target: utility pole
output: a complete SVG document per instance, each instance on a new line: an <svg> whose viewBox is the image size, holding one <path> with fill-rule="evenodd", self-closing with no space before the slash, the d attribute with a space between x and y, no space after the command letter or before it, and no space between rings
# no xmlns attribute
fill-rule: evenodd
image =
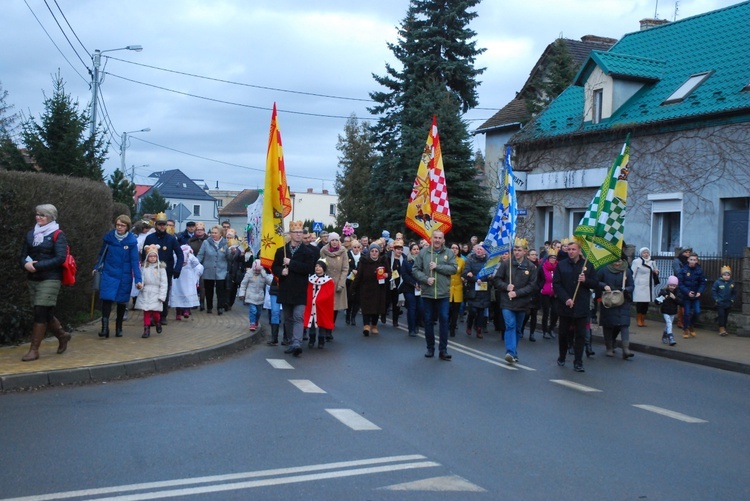
<svg viewBox="0 0 750 501"><path fill-rule="evenodd" d="M100 75L101 55L105 52L109 52L123 50L130 50L138 52L142 51L143 49L141 45L130 45L125 47L114 49L102 50L96 49L92 55L93 69L91 73L92 77L92 101L91 106L92 110L91 115L90 132L90 136L94 137L96 130L98 103L98 91L100 83Z"/></svg>

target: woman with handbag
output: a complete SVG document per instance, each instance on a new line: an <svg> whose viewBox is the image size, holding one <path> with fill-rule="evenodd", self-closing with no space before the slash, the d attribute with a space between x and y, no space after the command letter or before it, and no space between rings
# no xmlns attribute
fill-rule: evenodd
<svg viewBox="0 0 750 501"><path fill-rule="evenodd" d="M119 215L115 221L115 229L108 232L103 238L103 243L98 256L97 265L93 272L100 275L100 297L102 301L102 327L99 337L108 338L110 333L109 326L109 320L113 303L117 303L115 337L122 337L124 315L131 296L131 289L133 282L139 291L142 287L142 279L139 261L138 242L136 236L130 232L131 220L127 215Z"/></svg>
<svg viewBox="0 0 750 501"><path fill-rule="evenodd" d="M639 256L634 259L631 268L633 275L634 284L633 301L636 305L637 321L639 327L646 327L645 321L649 305L655 298L653 293L655 285L659 285L659 271L655 263L650 257L650 250L646 247L639 249Z"/></svg>
<svg viewBox="0 0 750 501"><path fill-rule="evenodd" d="M631 359L634 355L629 349L630 306L634 287L633 277L626 258L622 256L620 260L603 267L597 272L597 277L602 294L602 307L599 322L603 329L606 349L606 356L610 357L614 356L614 351L617 335L621 335L622 348L624 361Z"/></svg>

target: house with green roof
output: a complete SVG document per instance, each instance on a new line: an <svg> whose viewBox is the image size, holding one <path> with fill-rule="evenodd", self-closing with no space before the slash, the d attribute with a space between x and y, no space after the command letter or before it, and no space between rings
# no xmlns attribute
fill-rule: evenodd
<svg viewBox="0 0 750 501"><path fill-rule="evenodd" d="M747 246L750 221L750 36L750 1L674 22L661 22L625 36L607 51L592 51L569 87L544 110L508 141L514 149L514 171L524 182L516 186L518 207L526 210L527 216L519 219L519 234L537 243L571 235L622 146L627 134L631 134L630 168L625 239L630 245L650 247L652 254L671 255L677 246L691 245L697 252L741 255Z"/></svg>

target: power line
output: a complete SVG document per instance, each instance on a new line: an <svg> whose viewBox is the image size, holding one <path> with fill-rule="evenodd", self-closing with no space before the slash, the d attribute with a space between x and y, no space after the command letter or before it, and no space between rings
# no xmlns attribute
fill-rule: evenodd
<svg viewBox="0 0 750 501"><path fill-rule="evenodd" d="M41 28L45 33L48 37L51 42L76 74L78 74L84 82L89 83L89 80L79 73L75 67L66 56L59 47L44 26L29 4L27 0L24 0L24 2L31 13Z"/></svg>
<svg viewBox="0 0 750 501"><path fill-rule="evenodd" d="M73 51L82 63L84 66L88 68L86 63L81 57L77 50L75 48L57 19L57 18L46 0L44 2L48 9L52 17L63 35Z"/></svg>
<svg viewBox="0 0 750 501"><path fill-rule="evenodd" d="M272 111L272 108L247 104L239 103L201 96L160 86L139 81L111 73L107 72L106 74L129 82L154 88L177 94L207 101L253 109L264 111ZM350 116L330 115L296 111L291 110L277 109L278 113L283 113L326 118L347 119L351 118Z"/></svg>
<svg viewBox="0 0 750 501"><path fill-rule="evenodd" d="M252 171L260 172L265 174L265 168L261 169L232 163L214 159L183 151L146 140L140 137L133 136L132 138L145 143L182 154L199 159L230 166ZM305 176L295 175L287 172L287 177L291 177L321 181L335 182L333 179Z"/></svg>
<svg viewBox="0 0 750 501"><path fill-rule="evenodd" d="M54 0L54 2L64 19L67 25L81 46L87 54L91 54L92 53L88 50L80 39L68 20L58 3L57 0Z"/></svg>
<svg viewBox="0 0 750 501"><path fill-rule="evenodd" d="M135 65L172 73L179 74L196 78L208 80L235 85L279 92L303 95L333 99L366 102L375 102L369 99L344 97L300 91L276 88L226 80L174 70L164 68L120 59L110 56L105 56L119 61Z"/></svg>

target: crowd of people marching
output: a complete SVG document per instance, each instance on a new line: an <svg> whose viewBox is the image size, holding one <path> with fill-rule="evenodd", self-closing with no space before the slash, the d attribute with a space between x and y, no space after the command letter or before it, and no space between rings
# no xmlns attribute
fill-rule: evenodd
<svg viewBox="0 0 750 501"><path fill-rule="evenodd" d="M402 234L383 231L377 239L354 235L351 227L317 236L297 221L291 221L285 244L276 250L272 265L265 268L228 221L207 230L202 222L187 222L185 231L175 234L175 223L160 212L153 220L132 222L128 216L120 215L104 238L93 273L98 276L102 313L100 337L110 338L110 318L114 306L115 320L114 337L121 337L129 305L143 312L143 339L162 333L172 308L175 322L190 318L196 311L219 315L233 308L237 299L248 307L249 331L257 331L266 316L270 326L269 346L284 345L286 353L299 357L307 340L307 348L322 348L333 339L339 312L344 312L346 326L359 326L364 337L379 335L378 325L390 323L397 328L404 319L407 334L415 338L422 329L426 342L425 357L449 361L448 342L464 323L466 335L482 339L490 322L503 338L507 363L519 363L518 342L528 330L528 341L558 338L558 365L563 366L572 354L574 371L584 372L583 356L592 357L591 324L596 321L603 329L607 356L614 356L619 336L623 360L634 358L629 348L630 307L635 303L637 326L644 326L649 306L657 305L664 318L663 343L675 346L674 325L682 329L685 340L696 336L695 327L707 281L696 254L688 246L677 250L672 272L662 289L656 289L661 279L648 248L641 248L631 264L625 256L597 270L587 261L576 239L547 242L537 251L519 237L496 264L475 236L469 243L448 243L443 232L434 231L430 240L405 242ZM54 316L68 241L56 222L57 210L49 204L36 207L36 224L23 241L22 258L34 307L34 324L31 347L23 361L37 360L40 343L49 328L59 340L58 354L66 350L70 338ZM710 290L718 311L719 335L726 336L727 319L736 295L730 268L725 266Z"/></svg>

